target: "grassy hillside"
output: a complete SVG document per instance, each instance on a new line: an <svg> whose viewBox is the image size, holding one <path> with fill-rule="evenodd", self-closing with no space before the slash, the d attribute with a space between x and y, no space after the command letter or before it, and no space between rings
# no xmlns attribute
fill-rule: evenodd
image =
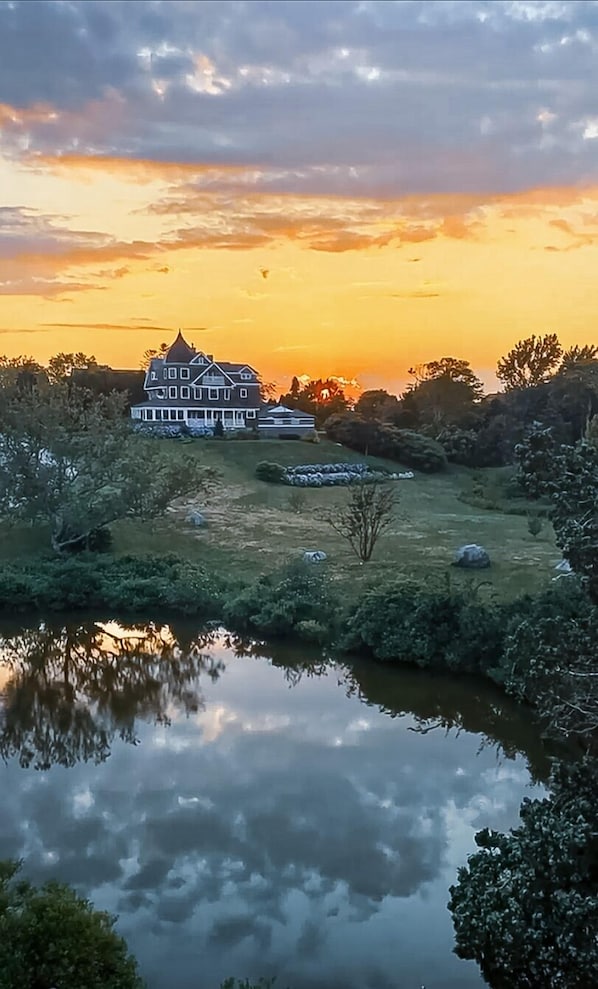
<svg viewBox="0 0 598 989"><path fill-rule="evenodd" d="M304 550L323 549L330 557L325 565L334 578L345 585L348 594L356 594L362 582L398 576L411 577L421 581L449 576L454 583L471 582L472 574L449 566L456 548L463 543L478 542L487 548L493 563L491 570L472 573L474 582L489 581L502 598L546 586L554 575L554 565L560 557L548 525L536 540L528 533L526 517L475 508L458 499L461 492L471 487L471 471L457 467L439 475L417 474L412 480L396 481L399 503L395 524L381 540L370 563L362 566L337 534L316 516L318 509L342 503L348 497L345 489L299 489L271 485L255 479L255 466L262 459L287 464L364 461L397 469L397 465L372 457L367 458L325 440L319 444L273 440L247 441L193 441L187 443L184 450L219 472L219 480L208 500L190 498L172 508L166 519L152 523L124 522L113 527L116 554L134 554L175 552L245 579L270 571L284 562L300 558ZM49 551L46 532L20 527L0 530L0 552L5 559ZM210 522L206 529L197 529L185 521L190 508L199 508ZM291 501L299 490L304 503L300 512L294 511Z"/></svg>
<svg viewBox="0 0 598 989"><path fill-rule="evenodd" d="M492 569L473 574L475 581L489 580L502 597L545 586L554 574L553 567L560 557L548 525L536 540L528 533L526 517L474 508L458 499L461 492L471 486L471 471L456 467L441 475L416 474L414 479L396 482L400 505L394 525L381 540L371 562L362 566L337 534L316 516L318 509L344 502L348 492L338 488L301 490L304 503L300 512L293 511L292 500L298 489L268 484L255 479L255 466L261 459L287 464L364 461L397 469L397 465L372 457L367 458L325 440L318 445L289 441L264 440L209 442L196 441L187 445L189 454L218 469L221 479L213 495L204 503L190 499L173 510L168 521L158 526L130 524L118 526L116 549L121 552L176 550L246 578L269 571L286 561L299 558L305 549L323 549L328 555L327 569L353 593L363 581L401 575L423 580L448 574L454 582L470 581L472 575L449 567L455 550L462 543L477 542L485 546L493 562ZM190 507L199 507L210 521L207 529L197 530L184 521Z"/></svg>

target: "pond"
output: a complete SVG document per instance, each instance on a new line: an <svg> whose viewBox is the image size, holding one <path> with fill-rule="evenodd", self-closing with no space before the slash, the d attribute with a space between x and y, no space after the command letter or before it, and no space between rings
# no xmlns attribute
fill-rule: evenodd
<svg viewBox="0 0 598 989"><path fill-rule="evenodd" d="M473 834L483 826L506 829L516 824L521 797L535 794L546 767L537 729L526 712L483 684L367 662L333 663L303 649L237 641L221 632L203 633L185 625L122 625L81 620L71 624L4 628L0 656L0 857L23 857L28 877L68 881L100 907L119 915L118 926L137 958L150 989L216 989L226 976L277 976L276 989L453 989L482 986L477 967L452 955L452 924L446 907L449 886L474 846Z"/></svg>

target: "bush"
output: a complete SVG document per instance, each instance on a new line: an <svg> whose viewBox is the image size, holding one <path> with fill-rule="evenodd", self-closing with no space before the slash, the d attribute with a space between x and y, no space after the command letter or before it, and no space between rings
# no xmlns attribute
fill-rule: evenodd
<svg viewBox="0 0 598 989"><path fill-rule="evenodd" d="M71 557L41 560L23 565L7 563L0 567L0 611L29 611L33 609L59 611L105 608L120 612L143 612L156 607L166 608L174 612L207 618L219 617L226 586L223 580L191 562L173 556L136 558L126 557L116 559L87 553Z"/></svg>
<svg viewBox="0 0 598 989"><path fill-rule="evenodd" d="M425 472L434 472L446 469L447 463L446 455L441 445L431 438L408 429L400 429L395 426L373 420L366 420L357 415L349 413L330 417L326 422L324 427L329 438L361 452L390 459Z"/></svg>
<svg viewBox="0 0 598 989"><path fill-rule="evenodd" d="M412 663L421 667L445 668L461 672L489 672L496 663L502 647L504 622L504 614L501 606L476 600L475 591L427 590L413 583L396 582L370 589L349 616L344 646L352 650L366 649L377 659Z"/></svg>
<svg viewBox="0 0 598 989"><path fill-rule="evenodd" d="M277 636L293 633L310 641L326 641L330 636L340 609L339 603L333 597L328 579L322 572L302 562L288 565L273 573L259 578L224 604L224 621L239 631L256 631L265 635Z"/></svg>
<svg viewBox="0 0 598 989"><path fill-rule="evenodd" d="M63 987L69 989L142 989L143 984L138 974L136 962L128 952L125 941L113 930L115 919L107 914L94 910L90 902L80 898L69 887L52 882L38 888L23 880L15 881L20 863L4 862L0 864L0 989L29 989L33 987Z"/></svg>
<svg viewBox="0 0 598 989"><path fill-rule="evenodd" d="M285 472L285 468L279 464L265 461L262 461L257 464L255 472L257 479L272 483L284 483Z"/></svg>

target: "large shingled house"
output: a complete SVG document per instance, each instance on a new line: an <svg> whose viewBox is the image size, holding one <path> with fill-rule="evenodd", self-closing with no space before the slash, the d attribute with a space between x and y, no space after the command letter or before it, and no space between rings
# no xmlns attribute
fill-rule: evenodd
<svg viewBox="0 0 598 989"><path fill-rule="evenodd" d="M143 387L147 395L147 400L131 407L131 418L156 426L184 424L193 431L212 431L217 421L221 421L224 431L256 426L260 407L260 385L258 373L248 364L214 360L213 355L198 351L187 343L179 331L177 338L163 356L153 358L147 370Z"/></svg>

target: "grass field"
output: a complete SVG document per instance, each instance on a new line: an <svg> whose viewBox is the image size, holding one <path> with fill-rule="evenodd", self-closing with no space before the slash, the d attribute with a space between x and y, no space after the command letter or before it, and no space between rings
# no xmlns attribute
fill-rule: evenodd
<svg viewBox="0 0 598 989"><path fill-rule="evenodd" d="M396 464L360 455L325 440L319 444L278 440L216 441L195 440L185 445L184 450L219 472L219 481L209 498L188 499L172 508L166 519L150 523L124 522L113 526L117 554L178 553L244 580L269 571L286 562L300 558L304 550L322 549L328 554L327 570L353 597L363 583L395 577L411 577L419 581L441 580L449 574L452 584L488 581L502 598L548 586L560 555L548 524L536 539L528 533L526 517L475 508L459 500L459 493L471 486L471 471L456 467L441 475L416 474L413 479L396 482L399 504L394 524L380 541L370 562L362 566L339 536L316 516L319 509L340 504L348 497L345 488L298 489L264 483L255 479L255 466L261 459L286 464L362 461L398 469ZM29 529L0 530L1 552L6 559L47 552L48 541L46 533ZM456 547L469 542L481 543L491 555L492 567L487 571L463 572L450 566ZM208 527L197 529L185 521L190 508L199 508L208 520ZM292 511L290 497L300 489L305 502L300 512Z"/></svg>

